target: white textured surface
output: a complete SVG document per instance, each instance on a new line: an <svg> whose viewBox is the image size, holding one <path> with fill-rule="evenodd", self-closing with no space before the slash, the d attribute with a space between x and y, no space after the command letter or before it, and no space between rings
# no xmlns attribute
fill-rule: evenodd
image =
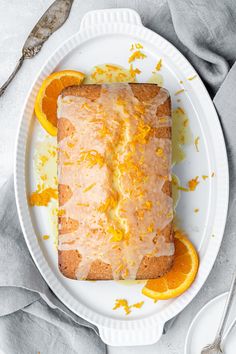
<svg viewBox="0 0 236 354"><path fill-rule="evenodd" d="M135 1L102 1L98 0L88 1L75 1L69 20L45 45L40 54L35 58L26 62L18 75L3 97L0 100L0 120L1 124L0 135L0 185L4 182L12 170L13 162L13 153L17 126L19 119L21 108L26 94L35 76L42 64L54 49L65 39L70 35L77 31L80 20L84 13L92 9L119 6L121 7L130 5L136 9L139 13L144 14L145 23L153 24L149 21L150 5L150 1L146 1L141 7L139 2ZM193 317L200 308L212 297L227 289L230 281L230 274L232 270L232 262L236 249L232 241L232 233L225 237L221 251L214 269L210 276L208 281L204 287L196 298L179 317L172 328L168 333L158 344L149 347L129 348L110 348L111 353L142 353L183 354L184 341L188 327ZM20 55L20 50L25 38L38 18L52 1L39 1L20 0L8 1L0 0L0 60L1 64L0 69L0 83L4 82L3 81L13 68L17 59Z"/></svg>

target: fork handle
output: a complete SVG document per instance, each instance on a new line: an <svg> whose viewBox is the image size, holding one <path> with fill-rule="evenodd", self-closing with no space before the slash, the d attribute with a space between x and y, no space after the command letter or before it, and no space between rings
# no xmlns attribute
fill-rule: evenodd
<svg viewBox="0 0 236 354"><path fill-rule="evenodd" d="M221 320L217 333L216 337L218 337L222 338L222 335L224 331L227 320L232 303L234 293L236 286L236 269L233 274L229 292L227 298Z"/></svg>
<svg viewBox="0 0 236 354"><path fill-rule="evenodd" d="M22 55L17 64L14 70L5 83L1 86L0 91L0 98L3 95L6 89L11 82L14 78L17 73L21 67L23 63L24 59L24 55Z"/></svg>

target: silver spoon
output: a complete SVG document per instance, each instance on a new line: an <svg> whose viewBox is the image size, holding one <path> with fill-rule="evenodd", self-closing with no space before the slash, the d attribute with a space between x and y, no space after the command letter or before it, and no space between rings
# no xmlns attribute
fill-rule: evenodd
<svg viewBox="0 0 236 354"><path fill-rule="evenodd" d="M17 64L14 70L7 80L0 89L0 96L2 96L6 89L17 73L21 67L25 59L29 59L34 57L41 49L45 41L58 29L62 26L68 17L70 12L71 7L74 0L56 0L47 10L40 19L35 26L29 35L22 49L22 55Z"/></svg>
<svg viewBox="0 0 236 354"><path fill-rule="evenodd" d="M231 283L230 289L227 298L226 302L219 327L216 335L215 339L212 344L209 344L202 349L201 354L218 354L223 353L222 345L223 339L224 338L222 338L225 327L229 313L233 301L233 297L236 286L236 271L234 271L233 277Z"/></svg>

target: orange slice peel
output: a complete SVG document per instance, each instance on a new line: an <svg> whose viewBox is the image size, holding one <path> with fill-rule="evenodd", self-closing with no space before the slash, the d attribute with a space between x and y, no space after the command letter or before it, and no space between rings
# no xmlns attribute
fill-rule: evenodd
<svg viewBox="0 0 236 354"><path fill-rule="evenodd" d="M65 71L55 72L48 76L43 82L38 92L35 103L35 114L43 128L52 136L56 136L57 132L57 99L63 89L70 86L75 85L81 84L85 77L85 75L79 71L69 70L63 70Z"/></svg>
<svg viewBox="0 0 236 354"><path fill-rule="evenodd" d="M170 271L163 276L157 279L149 279L142 290L142 293L147 296L155 300L165 300L169 299L174 298L184 293L192 284L197 274L199 265L199 260L197 252L195 248L189 239L180 231L176 231L174 240L175 244L175 253L173 265Z"/></svg>

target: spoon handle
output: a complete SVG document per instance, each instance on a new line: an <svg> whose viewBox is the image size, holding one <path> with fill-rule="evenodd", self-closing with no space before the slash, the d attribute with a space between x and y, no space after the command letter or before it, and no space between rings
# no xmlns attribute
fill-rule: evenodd
<svg viewBox="0 0 236 354"><path fill-rule="evenodd" d="M51 35L61 27L64 23L68 17L74 0L55 0L52 4L46 11L34 27L27 38L22 50L22 55L15 68L13 72L8 79L3 85L0 89L0 97L3 95L7 87L13 79L19 70L23 63L24 59L29 59L34 57L41 49L43 45Z"/></svg>
<svg viewBox="0 0 236 354"><path fill-rule="evenodd" d="M221 338L224 331L227 320L232 303L234 293L236 286L236 271L234 271L233 276L231 283L230 289L228 294L221 320L220 325L218 329L216 337L220 337Z"/></svg>
<svg viewBox="0 0 236 354"><path fill-rule="evenodd" d="M21 67L23 63L24 59L24 56L22 55L17 64L14 70L7 80L0 88L0 98L3 95L6 89L11 82L14 78L17 73Z"/></svg>

